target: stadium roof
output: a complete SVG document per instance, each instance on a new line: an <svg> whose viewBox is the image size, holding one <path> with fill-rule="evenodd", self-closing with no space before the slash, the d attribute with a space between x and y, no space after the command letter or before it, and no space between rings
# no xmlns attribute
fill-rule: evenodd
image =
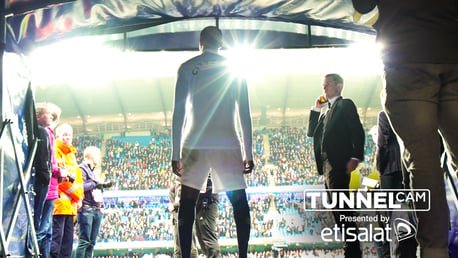
<svg viewBox="0 0 458 258"><path fill-rule="evenodd" d="M70 2L33 0L23 1L9 1L8 28L18 46L26 52L41 46L54 46L53 43L80 38L90 39L98 44L83 43L67 46L66 53L56 57L44 56L37 65L48 78L65 75L68 80L32 80L36 90L36 100L54 102L63 109L62 121L73 124L79 133L97 133L147 130L156 127L170 126L175 71L180 63L197 52L199 30L208 25L217 25L223 30L226 54L235 46L249 44L254 50L248 54L251 60L266 56L262 63L249 60L250 64L263 67L265 73L259 77L249 79L251 102L256 126L290 124L304 124L308 109L321 91L320 86L322 75L329 72L341 72L346 80L345 95L354 99L364 120L374 117L374 110L380 110L378 93L381 88L379 74L361 72L365 65L344 64L341 71L331 65L334 61L320 61L321 55L306 49L329 51L322 47L333 48L345 47L353 43L373 41L375 32L369 27L377 18L376 10L366 15L361 15L352 8L350 0L261 0L257 1L245 0L170 1L158 0L129 1L111 0L79 0ZM99 46L118 49L119 53L101 57ZM82 58L75 67L68 64L78 58ZM358 58L344 55L346 61ZM277 71L284 66L290 71ZM46 63L48 59L53 60L53 66ZM130 75L119 75L130 70ZM328 71L316 69L330 67Z"/></svg>

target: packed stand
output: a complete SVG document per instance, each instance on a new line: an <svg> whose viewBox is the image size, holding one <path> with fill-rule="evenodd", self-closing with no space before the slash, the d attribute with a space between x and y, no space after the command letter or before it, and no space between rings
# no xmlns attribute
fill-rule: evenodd
<svg viewBox="0 0 458 258"><path fill-rule="evenodd" d="M250 187L274 185L278 186L299 184L303 185L312 184L322 184L321 178L314 173L315 165L313 161L312 146L311 140L305 136L305 129L284 127L259 130L254 132L254 141L256 171L247 177L247 182ZM112 190L142 190L165 189L176 177L169 171L170 155L170 134L152 136L148 146L137 143L130 143L117 139L107 139L102 171L105 171L106 180L115 182ZM159 201L161 207L138 198L128 202L111 199L105 201L106 212L98 240L99 243L134 241L167 241L173 239L170 211L166 206L167 201ZM328 214L317 212L311 212L306 215L299 200L289 194L276 194L262 196L250 195L249 201L251 209L252 225L252 237L259 238L272 236L278 231L285 236L301 234L314 236L328 219ZM226 196L220 198L220 217L218 223L219 237L224 238L235 238L235 224L232 218L232 209ZM83 149L89 145L102 146L102 137L77 137L76 144L78 149ZM368 135L366 145L367 169L371 168L375 150L373 142ZM294 216L307 219L299 220L291 220Z"/></svg>
<svg viewBox="0 0 458 258"><path fill-rule="evenodd" d="M102 243L136 241L168 241L173 240L173 229L171 217L171 208L166 196L152 196L150 197L107 198L104 202L104 217L97 242ZM251 236L254 238L265 238L272 237L274 233L278 231L274 225L278 223L281 231L281 221L285 221L291 214L287 212L292 208L286 194L278 194L272 193L266 194L262 193L254 194L248 195L251 209L250 213L252 225ZM235 223L232 217L232 207L225 195L219 195L219 205L218 230L220 238L232 239L236 237ZM301 219L304 220L304 213L301 209ZM293 207L299 211L299 204ZM302 231L306 230L302 227Z"/></svg>
<svg viewBox="0 0 458 258"><path fill-rule="evenodd" d="M275 166L271 173L275 176L275 183L277 186L288 185L305 185L322 184L323 182L322 178L315 172L315 163L314 159L312 139L306 136L306 128L284 127L279 128L273 128L265 129L265 131L269 136L270 153L269 162Z"/></svg>
<svg viewBox="0 0 458 258"><path fill-rule="evenodd" d="M103 137L99 136L76 136L78 137L74 137L73 142L75 147L77 151L76 153L77 163L80 164L83 160L83 153L85 148L89 146L94 146L100 149L102 148Z"/></svg>
<svg viewBox="0 0 458 258"><path fill-rule="evenodd" d="M169 171L170 155L171 151L170 146L170 138L163 138L149 142L149 146L144 146L137 143L130 143L115 139L108 139L106 143L106 152L102 168L103 171L107 171L106 176L107 180L112 180L114 184L113 190L142 190L165 189L173 181L175 176Z"/></svg>
<svg viewBox="0 0 458 258"><path fill-rule="evenodd" d="M148 146L145 146L137 142L135 143L126 142L119 139L107 139L106 144L106 151L104 159L102 163L102 171L106 171L106 180L114 182L113 190L143 190L166 189L176 177L171 173L169 164L171 152L170 143L170 135L162 135L159 137L153 137ZM247 184L252 187L269 185L267 172L263 170L264 156L263 136L259 133L255 132L255 139L254 148L255 146L254 158L256 166L255 170L252 174L247 176Z"/></svg>
<svg viewBox="0 0 458 258"><path fill-rule="evenodd" d="M268 247L263 250L255 251L249 251L249 257L254 258L270 258L277 257L282 258L313 257L328 258L341 257L343 254L343 250L339 248L335 248L307 247L292 247L282 248ZM149 254L143 251L139 252L130 251L125 255L102 255L94 256L94 258L169 258L173 257L173 251L168 251L158 252L153 254ZM368 258L377 257L373 248L366 247L362 249L363 253L363 256ZM237 258L237 253L229 251L223 251L221 258ZM204 257L203 255L198 257Z"/></svg>
<svg viewBox="0 0 458 258"><path fill-rule="evenodd" d="M264 143L264 139L265 135L263 130L254 130L253 133L253 158L255 166L253 172L250 174L246 175L246 180L248 187L270 186L269 179L271 175L265 166L267 161L266 160Z"/></svg>

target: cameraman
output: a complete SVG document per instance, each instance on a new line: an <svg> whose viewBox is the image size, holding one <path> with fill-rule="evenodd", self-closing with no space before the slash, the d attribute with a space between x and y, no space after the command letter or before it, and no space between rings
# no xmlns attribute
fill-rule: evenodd
<svg viewBox="0 0 458 258"><path fill-rule="evenodd" d="M176 180L174 184L169 188L169 199L171 204L173 205L172 210L172 224L174 228L174 251L173 258L181 258L181 251L179 239L178 222L179 201L181 194L181 185L179 181L180 180ZM198 258L198 252L196 244L195 235L194 231L192 238L191 254L191 258Z"/></svg>
<svg viewBox="0 0 458 258"><path fill-rule="evenodd" d="M102 190L105 188L111 187L112 183L110 182L104 183L97 178L94 172L94 170L100 162L100 149L93 146L89 146L84 151L84 160L79 166L81 170L84 184L84 192L85 196L82 202L82 206L78 209L77 221L79 225L78 231L79 239L76 251L76 257L84 258L93 256L93 251L101 224L103 215L102 213L103 203Z"/></svg>
<svg viewBox="0 0 458 258"><path fill-rule="evenodd" d="M198 200L196 204L196 216L195 223L196 235L203 253L209 258L221 257L220 248L218 242L218 234L216 226L218 215L218 205L219 207L218 194L216 193L212 193L212 181L209 175L207 182L206 190L205 193L200 192Z"/></svg>
<svg viewBox="0 0 458 258"><path fill-rule="evenodd" d="M207 184L205 192L200 192L196 207L195 234L198 240L203 253L209 258L221 257L220 248L218 242L218 233L216 228L216 224L218 216L218 209L219 203L218 198L218 194L212 192L212 181L210 177L208 177ZM174 214L173 218L175 245L174 257L181 257L178 234L178 214L181 184L177 183L171 188L169 197L173 206L173 210ZM191 257L198 257L197 248L195 244L195 237L193 236L191 252Z"/></svg>

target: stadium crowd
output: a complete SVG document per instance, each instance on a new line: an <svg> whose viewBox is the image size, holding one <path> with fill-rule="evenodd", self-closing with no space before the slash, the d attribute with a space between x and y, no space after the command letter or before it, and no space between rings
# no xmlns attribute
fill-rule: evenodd
<svg viewBox="0 0 458 258"><path fill-rule="evenodd" d="M322 178L316 174L311 139L305 136L305 128L298 128L284 127L280 128L270 128L254 131L254 158L256 166L253 174L247 176L247 183L250 187L296 185L314 185L323 183ZM106 180L114 182L113 190L143 190L166 189L174 179L174 175L170 170L170 134L160 137L153 137L147 146L137 142L133 143L117 139L108 138L105 142L105 152L102 169L105 173ZM366 158L361 167L361 173L366 174L371 171L374 159L374 153L375 145L368 135L366 142ZM79 138L77 140L78 150L90 145L102 146L102 139L99 137Z"/></svg>
<svg viewBox="0 0 458 258"><path fill-rule="evenodd" d="M173 239L173 230L171 218L171 212L172 208L166 198L167 197L150 199L144 198L141 201L139 197L135 199L129 198L124 201L116 198L107 198L104 203L104 219L97 242L102 243L117 242L140 241L168 241ZM252 224L251 237L258 238L271 237L276 233L283 237L293 233L281 229L286 227L286 225L282 226L282 222L294 217L295 225L288 225L297 234L305 233L303 221L311 219L306 217L299 199L294 205L290 205L286 196L292 194L275 194L258 193L249 195L249 202L251 209L251 218ZM229 201L225 195L219 195L219 213L218 226L219 238L224 239L232 239L236 238L236 233L235 224L232 218L232 208L229 204ZM321 217L314 217L315 228L319 228L320 218L326 218L326 214L321 214ZM296 223L303 225L300 232ZM318 212L312 212L310 216L317 216Z"/></svg>
<svg viewBox="0 0 458 258"><path fill-rule="evenodd" d="M249 257L254 258L269 258L276 257L280 258L299 257L303 257L314 258L312 257L329 258L340 257L343 255L343 251L339 249L331 248L327 248L315 247L311 248L289 247L284 249L278 250L272 250L271 248L259 251L249 251ZM145 252L130 252L130 254L122 255L106 255L94 256L94 258L169 258L173 257L172 251L168 252L162 252L153 254L149 254ZM375 257L375 251L373 248L365 247L363 250L363 258ZM238 255L227 251L222 251L222 258L236 258ZM204 257L203 255L198 257Z"/></svg>
<svg viewBox="0 0 458 258"><path fill-rule="evenodd" d="M167 208L145 208L109 208L105 210L105 217L101 227L98 242L118 242L141 241L166 241L173 240L173 228L170 222L170 212L168 212Z"/></svg>
<svg viewBox="0 0 458 258"><path fill-rule="evenodd" d="M176 179L169 167L170 159L170 134L157 134L151 136L148 143L126 141L119 137L105 139L98 136L77 137L74 142L79 154L88 145L97 146L104 151L102 171L106 181L113 181L113 191L132 190L148 190L165 189ZM311 140L305 136L305 128L267 128L254 131L254 157L256 168L254 172L247 176L248 187L271 186L308 185L322 184L322 178L316 174ZM154 200L148 200L147 196L127 199L105 198L104 218L97 243L109 243L135 241L173 241L173 229L169 204L166 196ZM252 226L251 238L303 236L312 237L318 235L322 226L330 223L331 218L327 212L304 212L302 194L288 193L270 193L256 194L249 194ZM232 208L226 196L220 195L218 230L220 239L234 239L236 235L235 224L232 217ZM375 146L368 135L366 142L366 160L361 166L361 173L369 173L372 169ZM314 257L311 250L286 250L281 257L296 257L304 255ZM272 250L253 253L254 257L272 257ZM316 257L326 257L326 250L315 251ZM126 257L144 257L140 254ZM233 257L230 253L222 257ZM103 257L123 257L121 256L99 256Z"/></svg>
<svg viewBox="0 0 458 258"><path fill-rule="evenodd" d="M73 140L74 146L75 146L77 151L76 152L77 163L80 164L83 160L83 153L85 148L89 146L94 146L100 149L101 149L102 145L103 138L100 136L75 136Z"/></svg>

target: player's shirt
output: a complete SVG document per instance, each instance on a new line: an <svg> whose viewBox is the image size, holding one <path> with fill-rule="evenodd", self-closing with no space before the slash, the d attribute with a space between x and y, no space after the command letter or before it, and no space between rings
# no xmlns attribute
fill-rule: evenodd
<svg viewBox="0 0 458 258"><path fill-rule="evenodd" d="M252 128L247 86L246 81L233 75L229 70L226 64L226 58L214 52L206 51L200 55L189 60L180 66L176 83L172 135L172 160L180 160L182 147L190 149L231 149L243 147L245 160L252 160ZM238 132L237 122L240 121L243 143L242 145Z"/></svg>

